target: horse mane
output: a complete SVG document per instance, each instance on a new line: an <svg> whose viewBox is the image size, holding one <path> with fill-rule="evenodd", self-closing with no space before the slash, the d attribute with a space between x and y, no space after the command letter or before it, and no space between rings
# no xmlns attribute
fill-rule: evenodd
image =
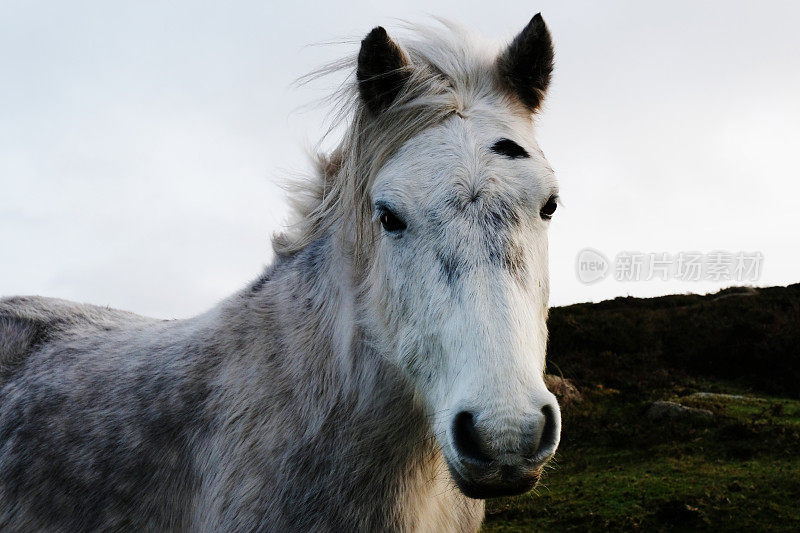
<svg viewBox="0 0 800 533"><path fill-rule="evenodd" d="M461 114L478 99L496 89L495 63L500 43L491 43L459 26L443 19L436 19L441 26L404 24L410 35L396 41L407 58L407 81L392 104L377 116L370 111L359 96L356 75L356 54L324 66L300 79L301 84L335 73L347 72L347 81L328 99L334 106L331 130L338 125L346 125L342 140L330 154L314 154L315 173L310 177L292 182L288 185L289 201L293 211L288 228L272 237L273 248L279 256L291 255L329 232L333 228L352 223L352 249L356 257L368 251L373 240L372 206L369 191L380 169L404 143L424 130L439 123L452 114Z"/></svg>

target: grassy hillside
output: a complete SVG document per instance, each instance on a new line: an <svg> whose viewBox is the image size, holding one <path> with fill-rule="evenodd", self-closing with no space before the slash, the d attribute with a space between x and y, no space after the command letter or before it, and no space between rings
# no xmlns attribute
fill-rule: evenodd
<svg viewBox="0 0 800 533"><path fill-rule="evenodd" d="M555 466L533 494L489 502L485 531L645 530L797 530L800 525L800 291L800 284L756 290L731 288L709 296L681 295L649 299L620 298L596 304L582 304L552 309L550 321L549 372L562 375L578 386L584 400L564 406L563 440ZM713 415L688 415L654 421L646 415L649 405L660 399L710 411ZM739 395L699 394L708 392Z"/></svg>

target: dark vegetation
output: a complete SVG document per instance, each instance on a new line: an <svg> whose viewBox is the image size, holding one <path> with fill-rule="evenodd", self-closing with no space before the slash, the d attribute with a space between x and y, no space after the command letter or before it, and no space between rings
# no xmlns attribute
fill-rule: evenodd
<svg viewBox="0 0 800 533"><path fill-rule="evenodd" d="M709 296L679 295L648 299L621 298L596 304L580 304L551 310L548 372L570 379L582 393L583 401L564 404L562 442L556 464L533 494L491 501L487 506L486 531L743 530L798 531L800 522L800 284L762 289L730 288ZM654 421L646 415L648 406L659 399L712 411L713 417L683 417ZM735 395L697 395L698 391Z"/></svg>

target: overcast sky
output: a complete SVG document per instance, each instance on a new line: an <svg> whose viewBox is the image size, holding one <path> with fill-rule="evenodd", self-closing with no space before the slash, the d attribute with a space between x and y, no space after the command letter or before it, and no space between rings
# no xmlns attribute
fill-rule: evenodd
<svg viewBox="0 0 800 533"><path fill-rule="evenodd" d="M677 281L621 282L610 278L588 286L576 278L576 255L588 246L613 259L619 252L744 251L764 254L759 286L800 282L800 31L800 3L676 2L502 2L470 1L334 2L112 2L0 0L0 294L43 294L112 306L160 317L186 317L206 309L256 276L272 258L268 235L280 228L288 210L279 182L290 173L309 169L304 147L314 144L323 130L324 108L301 109L331 89L333 80L297 90L291 81L325 62L357 51L352 43L308 47L321 41L356 41L375 25L398 28L397 18L425 22L430 14L444 16L491 36L510 37L540 10L554 35L557 65L546 107L538 122L538 140L560 178L562 203L550 227L552 304L556 305L614 297L714 291L730 283Z"/></svg>

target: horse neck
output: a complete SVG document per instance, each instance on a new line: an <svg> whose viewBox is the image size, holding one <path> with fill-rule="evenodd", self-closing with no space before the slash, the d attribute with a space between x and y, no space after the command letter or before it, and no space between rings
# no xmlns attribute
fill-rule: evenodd
<svg viewBox="0 0 800 533"><path fill-rule="evenodd" d="M357 320L358 306L352 271L345 253L341 252L342 242L336 235L328 235L318 239L293 255L279 257L263 276L235 297L232 303L232 323L226 326L244 334L248 351L256 349L246 357L249 365L262 366L265 372L269 372L270 386L304 389L304 407L329 411L333 406L350 404L349 410L335 415L357 418L398 416L413 420L418 416L424 416L421 405L402 374L377 352ZM416 427L415 432L430 431L429 427Z"/></svg>

